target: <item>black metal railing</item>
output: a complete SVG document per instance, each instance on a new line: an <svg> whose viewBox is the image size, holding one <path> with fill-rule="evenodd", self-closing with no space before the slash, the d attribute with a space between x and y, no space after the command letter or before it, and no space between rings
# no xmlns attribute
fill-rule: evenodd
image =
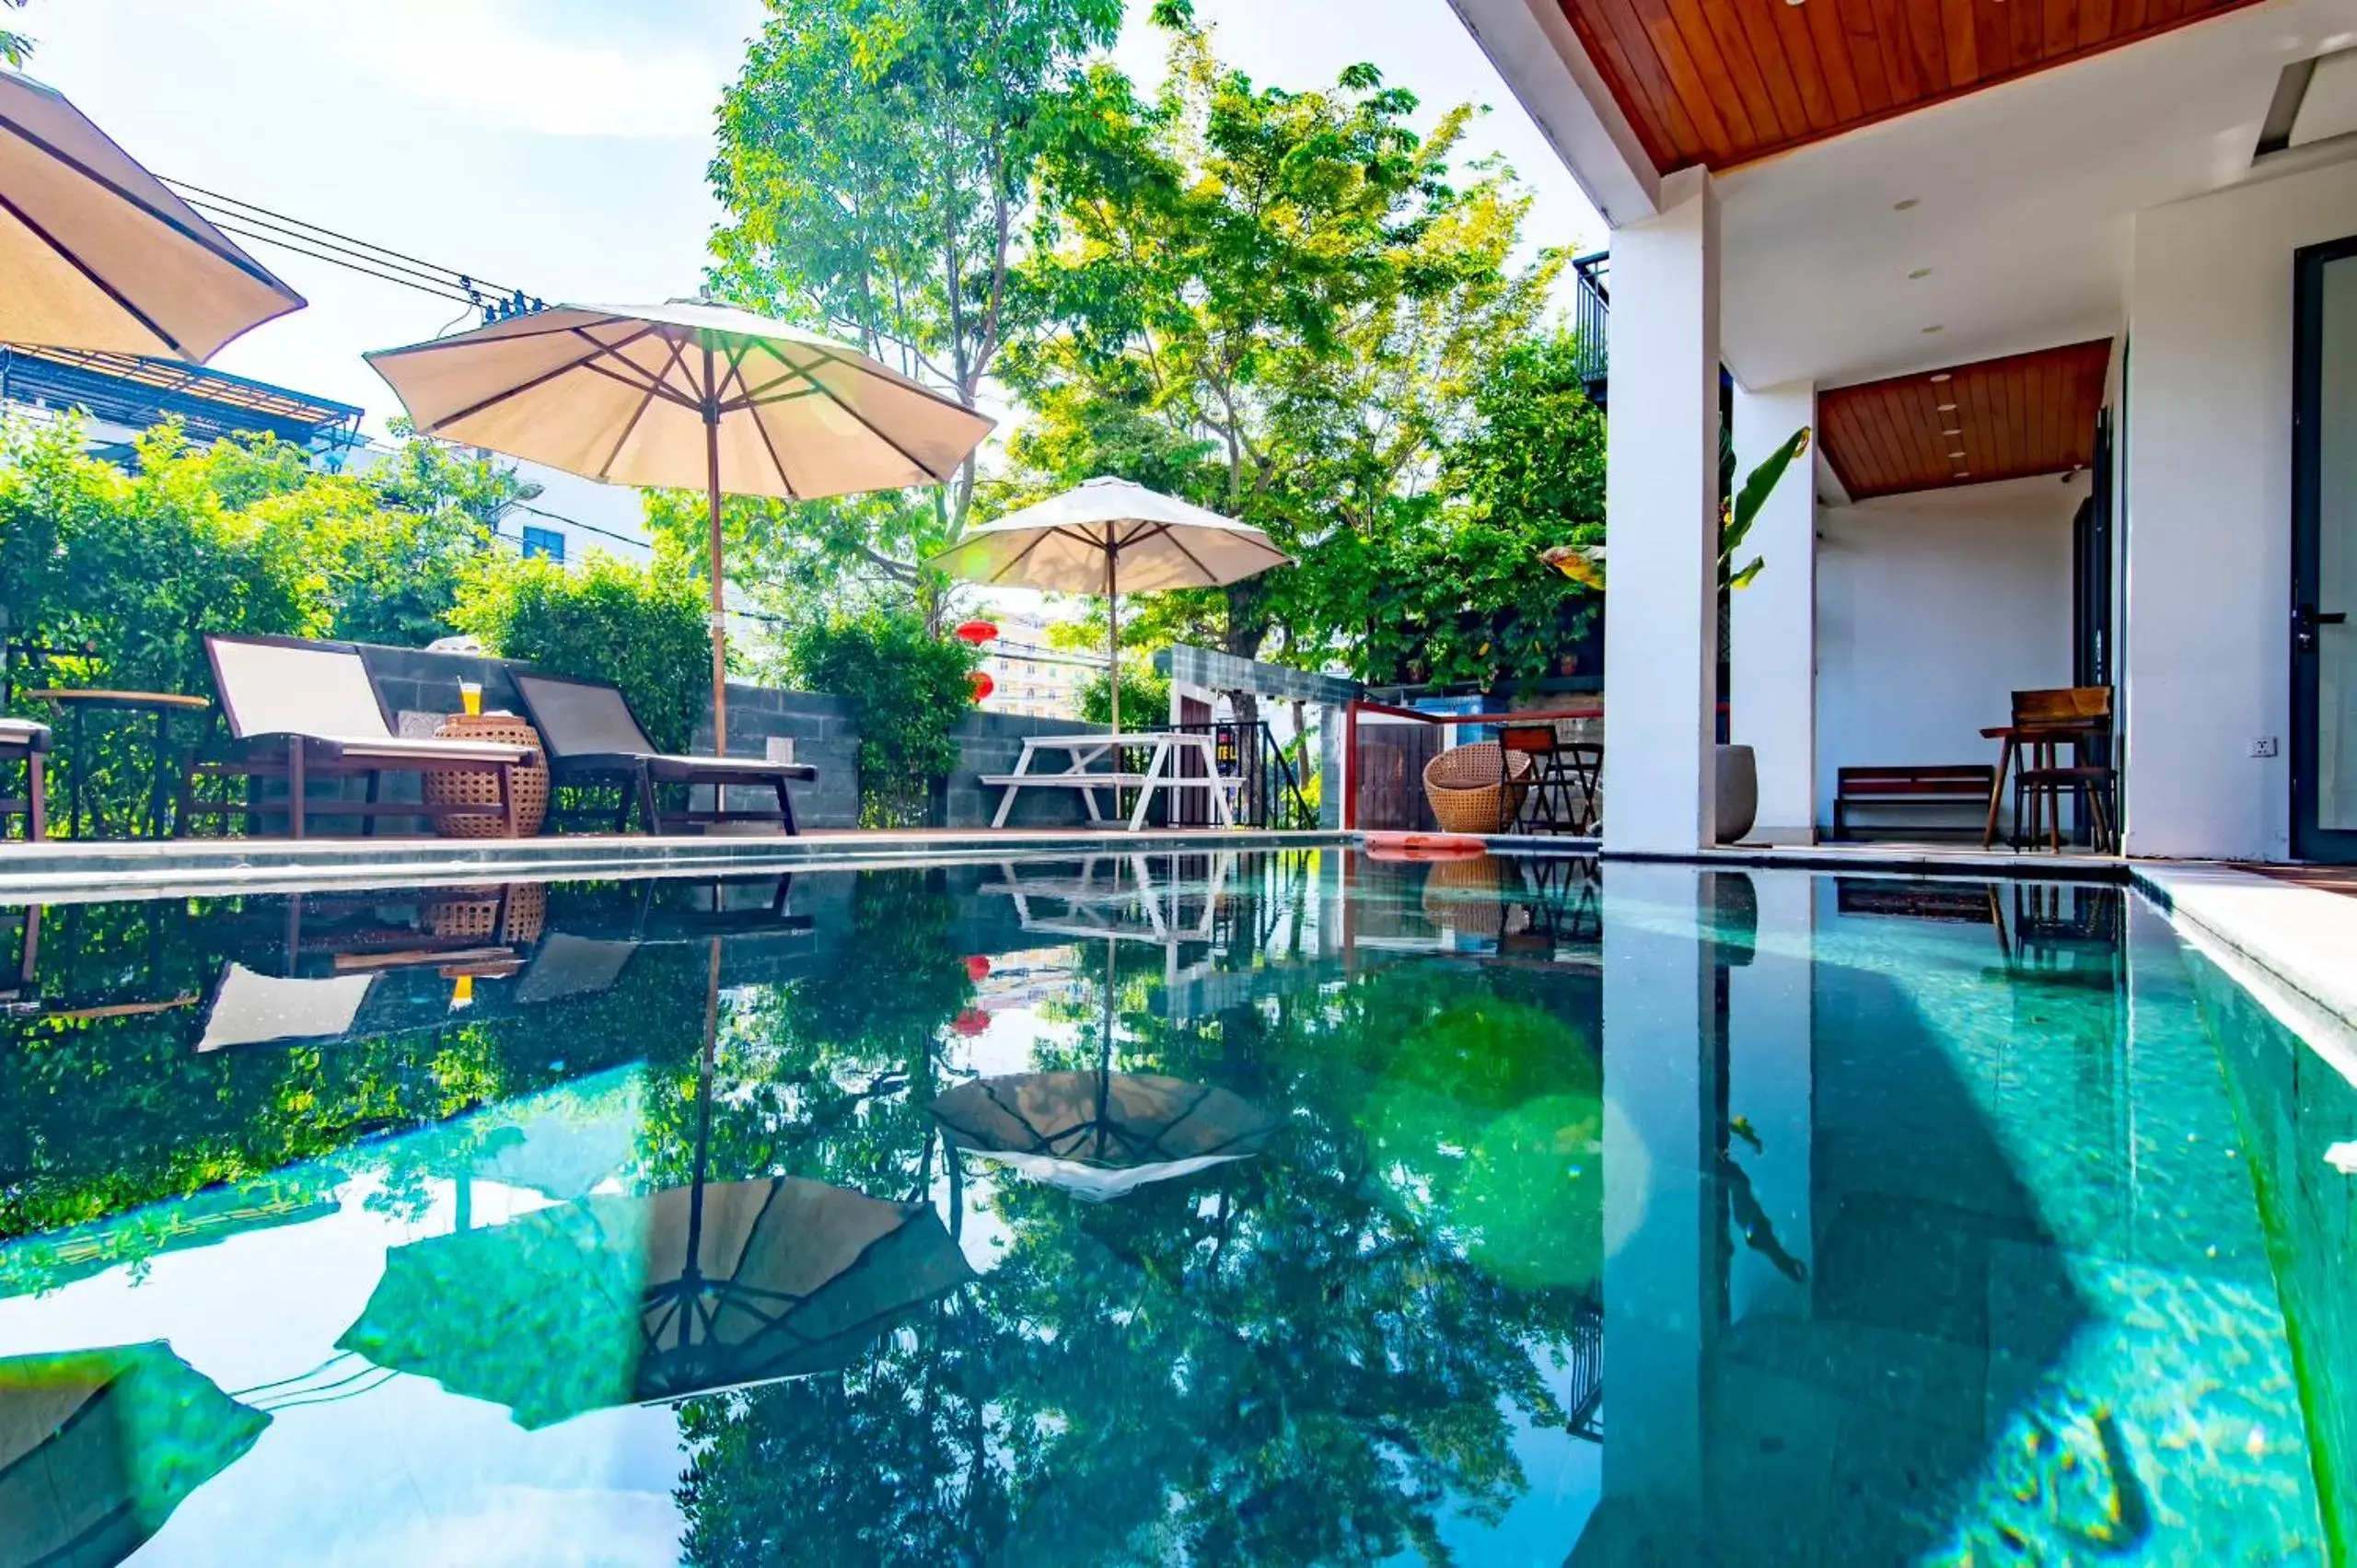
<svg viewBox="0 0 2357 1568"><path fill-rule="evenodd" d="M1212 736L1218 773L1242 781L1230 797L1237 823L1247 828L1315 829L1318 816L1302 786L1303 781L1266 722L1216 721L1169 726L1177 733ZM1169 826L1209 826L1215 820L1206 792L1196 790L1167 795ZM1182 755L1175 761L1184 773L1201 770L1200 759Z"/></svg>
<svg viewBox="0 0 2357 1568"><path fill-rule="evenodd" d="M1607 342L1609 251L1598 251L1574 258L1572 263L1575 275L1573 325L1578 344L1579 372L1594 401L1602 402L1608 368Z"/></svg>

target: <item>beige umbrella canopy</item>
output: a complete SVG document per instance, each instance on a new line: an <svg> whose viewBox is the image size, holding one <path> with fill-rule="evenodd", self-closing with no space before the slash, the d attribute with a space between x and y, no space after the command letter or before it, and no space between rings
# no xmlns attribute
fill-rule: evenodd
<svg viewBox="0 0 2357 1568"><path fill-rule="evenodd" d="M1262 531L1124 480L1101 477L970 531L959 543L933 559L932 564L965 579L990 586L1105 595L1109 599L1113 732L1120 732L1118 648L1120 595L1234 584L1291 561Z"/></svg>
<svg viewBox="0 0 2357 1568"><path fill-rule="evenodd" d="M0 341L203 362L249 328L304 307L304 299L248 255L117 145L56 91L19 75L0 71Z"/></svg>
<svg viewBox="0 0 2357 1568"><path fill-rule="evenodd" d="M435 341L368 354L422 432L615 483L704 490L709 499L715 750L726 748L720 503L726 494L802 499L946 482L989 432L993 422L842 343L743 311L698 300L654 306L560 306Z"/></svg>

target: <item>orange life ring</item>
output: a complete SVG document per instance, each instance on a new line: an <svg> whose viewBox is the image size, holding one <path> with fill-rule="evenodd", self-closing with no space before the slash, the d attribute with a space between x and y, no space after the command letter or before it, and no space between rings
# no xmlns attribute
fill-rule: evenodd
<svg viewBox="0 0 2357 1568"><path fill-rule="evenodd" d="M1392 862L1429 862L1470 860L1484 857L1488 853L1485 842L1476 836L1443 833L1399 832L1377 832L1365 835L1365 851L1371 859Z"/></svg>

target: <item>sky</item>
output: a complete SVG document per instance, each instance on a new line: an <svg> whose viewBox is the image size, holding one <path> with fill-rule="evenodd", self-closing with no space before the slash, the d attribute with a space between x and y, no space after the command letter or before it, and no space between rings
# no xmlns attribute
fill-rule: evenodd
<svg viewBox="0 0 2357 1568"><path fill-rule="evenodd" d="M705 186L714 105L765 11L761 0L34 0L13 23L38 40L29 72L62 90L136 157L161 173L552 300L608 303L656 300L694 292L708 234L722 215ZM1422 99L1424 123L1458 101L1492 106L1467 141L1469 153L1501 152L1538 196L1526 229L1531 244L1595 246L1605 227L1443 0L1196 0L1222 58L1262 83L1303 88L1329 82L1347 64L1367 60ZM217 367L365 407L376 431L400 406L360 356L364 351L426 339L469 319L458 306L280 250L254 246L256 255L309 299L311 308L257 329L215 359ZM1139 1L1117 56L1143 82L1159 80L1164 44Z"/></svg>

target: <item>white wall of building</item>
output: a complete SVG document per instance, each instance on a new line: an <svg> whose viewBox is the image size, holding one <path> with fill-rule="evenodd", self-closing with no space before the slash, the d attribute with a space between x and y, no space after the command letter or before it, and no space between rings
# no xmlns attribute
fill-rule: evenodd
<svg viewBox="0 0 2357 1568"><path fill-rule="evenodd" d="M2069 481L2044 477L1886 498L1819 510L1817 563L1817 792L1819 822L1829 824L1840 766L1996 762L1996 748L1978 731L2007 721L2012 690L2068 686L2071 674L2071 522L2091 484L2084 473ZM1887 818L1896 825L1930 819L1920 808Z"/></svg>
<svg viewBox="0 0 2357 1568"><path fill-rule="evenodd" d="M2357 164L2340 163L2151 210L2135 218L2131 273L2124 461L2126 551L2121 696L2127 747L2126 848L2134 855L2282 859L2289 857L2290 621L2293 251L2357 232ZM2274 738L2276 758L2252 758L2253 740Z"/></svg>

